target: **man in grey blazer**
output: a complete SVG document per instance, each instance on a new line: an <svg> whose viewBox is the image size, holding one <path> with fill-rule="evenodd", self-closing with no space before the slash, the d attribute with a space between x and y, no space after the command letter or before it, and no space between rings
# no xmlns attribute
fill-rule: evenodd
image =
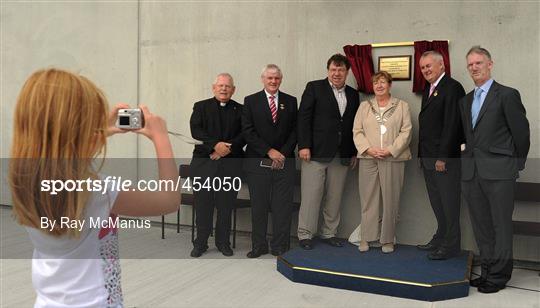
<svg viewBox="0 0 540 308"><path fill-rule="evenodd" d="M459 101L466 142L465 149L462 153L462 192L469 206L474 234L480 251L481 265L481 277L471 280L470 284L482 293L494 293L504 288L507 282L511 277L513 265L512 254L513 245L512 214L514 206L514 190L515 182L518 177L518 171L523 170L530 145L530 136L529 125L519 92L515 89L501 85L491 78L491 71L493 64L490 53L479 46L473 46L467 54L467 68L476 88Z"/></svg>

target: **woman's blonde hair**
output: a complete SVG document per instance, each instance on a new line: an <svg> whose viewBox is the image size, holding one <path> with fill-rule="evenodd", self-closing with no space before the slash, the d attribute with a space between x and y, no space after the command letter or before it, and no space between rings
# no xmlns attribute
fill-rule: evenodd
<svg viewBox="0 0 540 308"><path fill-rule="evenodd" d="M68 217L72 219L82 219L85 204L89 197L88 191L62 191L54 195L42 190L42 180L83 180L97 177L92 168L92 161L100 152L105 153L107 121L108 115L108 104L102 91L86 78L66 71L52 68L38 71L32 74L24 84L18 98L15 110L9 179L13 200L13 213L20 224L36 228L55 236L63 235L78 236L76 228L69 229L59 226L61 217ZM40 222L43 217L57 222L53 230L40 229Z"/></svg>

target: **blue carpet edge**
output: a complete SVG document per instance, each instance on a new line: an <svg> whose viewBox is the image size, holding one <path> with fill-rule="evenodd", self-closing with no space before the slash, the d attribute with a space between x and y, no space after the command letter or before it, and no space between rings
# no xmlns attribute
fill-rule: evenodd
<svg viewBox="0 0 540 308"><path fill-rule="evenodd" d="M277 270L283 275L294 282L322 286L350 290L404 298L426 301L438 301L464 297L468 296L469 292L469 279L465 276L463 280L458 281L432 285L412 282L408 283L398 282L393 282L388 279L381 277L373 277L381 280L348 276L345 274L334 274L315 269L296 267L289 263L281 257L277 258ZM472 265L472 255L469 251L468 262L468 274Z"/></svg>

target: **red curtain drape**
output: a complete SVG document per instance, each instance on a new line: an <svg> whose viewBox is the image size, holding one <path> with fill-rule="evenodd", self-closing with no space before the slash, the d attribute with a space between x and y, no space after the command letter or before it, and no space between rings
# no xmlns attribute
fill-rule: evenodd
<svg viewBox="0 0 540 308"><path fill-rule="evenodd" d="M358 91L362 92L366 94L373 94L373 88L371 78L374 73L372 53L372 45L348 45L343 47L345 54L349 60L351 64L351 69L356 80L358 85Z"/></svg>
<svg viewBox="0 0 540 308"><path fill-rule="evenodd" d="M421 72L419 65L419 61L422 54L427 51L432 50L436 51L442 54L445 67L445 73L449 76L451 76L450 69L450 61L448 47L448 41L414 41L414 68L413 87L412 91L416 93L423 92L426 82Z"/></svg>

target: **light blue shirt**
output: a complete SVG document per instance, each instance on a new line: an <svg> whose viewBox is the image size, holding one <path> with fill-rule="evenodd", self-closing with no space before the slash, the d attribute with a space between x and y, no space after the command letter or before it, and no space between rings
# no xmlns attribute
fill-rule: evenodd
<svg viewBox="0 0 540 308"><path fill-rule="evenodd" d="M482 107L489 90L493 82L493 78L492 80L491 78L482 85L478 87L475 87L473 104L471 108L472 125L475 127L479 113ZM482 90L480 94L479 101L478 103L477 98L477 93L480 89Z"/></svg>
<svg viewBox="0 0 540 308"><path fill-rule="evenodd" d="M480 88L483 90L483 91L480 98L481 106L482 106L490 88L492 85L494 80L492 79L490 79L487 81L482 85L478 87L475 87L475 93L479 87Z"/></svg>

